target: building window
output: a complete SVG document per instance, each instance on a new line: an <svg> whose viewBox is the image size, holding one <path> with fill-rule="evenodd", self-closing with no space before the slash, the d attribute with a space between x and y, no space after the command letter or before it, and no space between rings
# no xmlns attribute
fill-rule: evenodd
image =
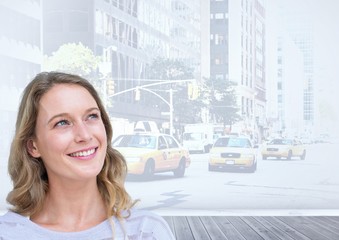
<svg viewBox="0 0 339 240"><path fill-rule="evenodd" d="M216 13L215 15L215 19L224 19L224 17L223 13Z"/></svg>
<svg viewBox="0 0 339 240"><path fill-rule="evenodd" d="M223 80L224 78L223 74L216 74L215 76L216 80Z"/></svg>

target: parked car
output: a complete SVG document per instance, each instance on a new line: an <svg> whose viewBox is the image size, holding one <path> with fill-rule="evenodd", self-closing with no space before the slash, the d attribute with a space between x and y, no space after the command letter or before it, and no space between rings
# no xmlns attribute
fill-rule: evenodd
<svg viewBox="0 0 339 240"><path fill-rule="evenodd" d="M135 133L131 134L127 134L118 136L111 145L122 154L126 159L128 167L128 173L131 174L141 175L146 178L152 178L155 173L172 171L176 177L183 177L185 173L185 169L190 166L190 156L188 150L182 147L175 138L169 135L160 133Z"/></svg>
<svg viewBox="0 0 339 240"><path fill-rule="evenodd" d="M263 145L262 152L262 157L263 159L267 159L269 157L274 157L279 159L282 158L290 159L293 157L298 157L303 160L306 156L306 149L304 145L300 140L292 139L277 138L272 140L266 144Z"/></svg>
<svg viewBox="0 0 339 240"><path fill-rule="evenodd" d="M257 168L257 146L254 146L250 139L248 137L236 136L220 136L216 141L212 147L210 151L209 160L208 171L214 171L218 169L236 168L245 169L251 172L255 172Z"/></svg>

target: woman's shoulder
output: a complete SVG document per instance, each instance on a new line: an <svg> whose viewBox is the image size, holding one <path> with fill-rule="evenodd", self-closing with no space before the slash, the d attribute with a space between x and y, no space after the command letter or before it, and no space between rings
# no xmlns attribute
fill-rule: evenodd
<svg viewBox="0 0 339 240"><path fill-rule="evenodd" d="M153 226L152 225L156 224L168 226L168 224L163 217L153 212L145 210L132 209L130 212L130 215L126 220L127 223L136 224L142 223L144 224L143 226L149 225Z"/></svg>
<svg viewBox="0 0 339 240"><path fill-rule="evenodd" d="M0 216L0 239L23 239L27 238L27 234L29 237L29 231L23 227L28 220L28 218L13 212L10 212L10 211Z"/></svg>
<svg viewBox="0 0 339 240"><path fill-rule="evenodd" d="M3 225L13 225L13 223L20 224L20 223L24 223L28 218L16 213L9 211L2 215L0 215L0 224Z"/></svg>
<svg viewBox="0 0 339 240"><path fill-rule="evenodd" d="M148 235L153 237L153 239L175 239L171 230L168 224L163 217L153 212L145 210L132 209L130 212L130 216L126 219L125 226L128 233L143 234L144 237Z"/></svg>

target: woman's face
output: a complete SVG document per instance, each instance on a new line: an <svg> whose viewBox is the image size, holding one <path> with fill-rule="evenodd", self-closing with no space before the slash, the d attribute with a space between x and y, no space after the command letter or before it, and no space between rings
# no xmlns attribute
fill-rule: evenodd
<svg viewBox="0 0 339 240"><path fill-rule="evenodd" d="M40 157L43 161L45 165L50 183L53 181L73 180L74 181L95 178L102 169L106 153L107 145L106 131L96 101L86 89L80 86L72 84L58 84L53 87L46 93L42 97L39 104L39 109L37 119L35 137L30 144L29 151L33 157Z"/></svg>

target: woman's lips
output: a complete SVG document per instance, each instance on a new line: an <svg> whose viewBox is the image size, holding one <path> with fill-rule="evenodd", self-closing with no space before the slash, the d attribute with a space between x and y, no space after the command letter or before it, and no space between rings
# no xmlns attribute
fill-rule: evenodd
<svg viewBox="0 0 339 240"><path fill-rule="evenodd" d="M72 157L81 158L86 158L93 155L96 152L97 148L91 148L91 149L79 151L69 154L68 155Z"/></svg>

